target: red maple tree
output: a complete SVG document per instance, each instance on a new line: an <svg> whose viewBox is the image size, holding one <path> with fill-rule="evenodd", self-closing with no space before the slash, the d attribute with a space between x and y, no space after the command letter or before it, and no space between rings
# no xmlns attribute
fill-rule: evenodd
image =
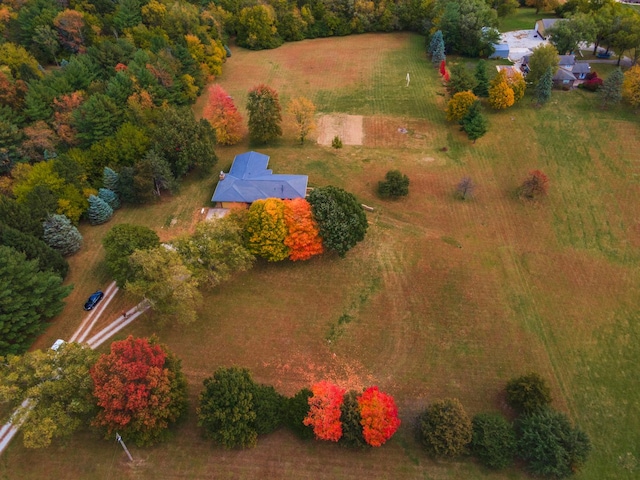
<svg viewBox="0 0 640 480"><path fill-rule="evenodd" d="M288 229L288 233L284 243L290 250L289 258L293 261L302 260L306 260L316 255L322 254L324 250L317 223L312 213L310 203L305 199L299 198L285 201L285 221Z"/></svg>
<svg viewBox="0 0 640 480"><path fill-rule="evenodd" d="M393 397L379 390L377 386L373 386L366 389L357 399L358 404L360 408L361 422L363 429L363 436L366 442L372 446L378 447L385 443L396 431L401 423L398 417L398 410Z"/></svg>
<svg viewBox="0 0 640 480"><path fill-rule="evenodd" d="M235 105L232 98L220 85L214 84L209 87L208 100L203 110L203 117L209 121L216 132L217 143L223 145L232 145L237 143L242 137L242 118Z"/></svg>
<svg viewBox="0 0 640 480"><path fill-rule="evenodd" d="M315 384L310 388L313 394L308 400L310 408L307 417L303 420L304 425L313 427L316 438L336 442L342 437L341 408L345 392L345 390L327 381L322 381Z"/></svg>
<svg viewBox="0 0 640 480"><path fill-rule="evenodd" d="M90 371L94 382L94 395L100 409L94 421L94 426L105 427L109 436L116 431L128 437L140 445L151 444L160 438L165 429L183 413L185 405L186 383L179 369L179 362L167 354L166 350L154 340L129 336L126 340L111 343L110 353L102 355Z"/></svg>

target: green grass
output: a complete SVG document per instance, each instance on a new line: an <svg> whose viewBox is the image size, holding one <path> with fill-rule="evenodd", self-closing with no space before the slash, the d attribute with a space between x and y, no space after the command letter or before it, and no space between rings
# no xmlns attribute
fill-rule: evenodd
<svg viewBox="0 0 640 480"><path fill-rule="evenodd" d="M502 32L521 30L530 30L534 29L535 22L540 19L547 18L556 18L552 11L551 13L543 12L536 13L535 8L518 8L514 14L499 19L499 30Z"/></svg>
<svg viewBox="0 0 640 480"><path fill-rule="evenodd" d="M337 184L355 193L362 202L374 207L366 239L343 259L327 256L302 263L272 265L263 262L212 291L204 291L205 303L195 324L188 326L159 325L149 315L117 336L158 334L181 359L190 384L191 413L170 442L151 449L132 449L138 465L128 467L118 446L85 433L43 452L26 451L16 441L0 459L0 478L175 478L304 478L475 479L529 478L519 469L488 473L470 461L436 462L426 457L413 437L412 424L420 410L433 400L457 396L470 414L504 409L501 391L508 378L534 370L550 380L556 408L566 412L591 436L594 452L578 480L638 479L640 432L640 391L637 387L640 327L640 243L637 239L640 205L632 199L637 188L638 116L625 107L601 111L595 95L585 91L558 92L544 108L532 108L530 96L506 112L487 112L490 128L487 135L472 145L456 126L445 123L443 89L436 70L425 60L422 37L400 34L381 36L368 35L287 45L275 51L249 52L238 49L219 82L237 99L244 95L238 85L249 64L276 84L288 99L298 90L315 99L322 111L352 112L387 120L390 130L409 121L418 137L405 137L402 144L324 149L309 142L300 148L290 135L262 151L271 156L270 167L277 173L307 173L312 185ZM403 423L397 435L381 449L357 453L320 442L300 442L284 430L260 439L257 449L225 452L202 439L197 428L195 408L202 381L219 366L246 365L257 379L288 395L318 379L329 378L351 388L376 384L396 397ZM86 295L109 280L101 264L100 238L117 221L153 226L165 240L186 230L203 205L208 205L217 174L195 172L176 196L149 207L119 210L108 225L82 228L86 248L71 259L71 280L76 286L66 309L37 344L42 348L67 335L81 319L81 305ZM346 65L364 61L357 48L382 38L395 48L372 57L356 79L348 67L333 74L346 76L337 89L328 88L326 76L302 76L295 64L285 69L286 57L312 45L320 67L325 52L344 51ZM411 180L409 196L396 202L379 200L374 192L377 183L391 167L403 171ZM532 169L541 169L550 177L549 197L532 204L517 199L513 192ZM454 199L455 184L468 174L478 186L472 201ZM218 150L220 168L227 168L234 155L250 147L243 144ZM411 88L401 86L407 68L412 70ZM128 300L119 296L112 310L117 313ZM347 43L357 51L338 49Z"/></svg>

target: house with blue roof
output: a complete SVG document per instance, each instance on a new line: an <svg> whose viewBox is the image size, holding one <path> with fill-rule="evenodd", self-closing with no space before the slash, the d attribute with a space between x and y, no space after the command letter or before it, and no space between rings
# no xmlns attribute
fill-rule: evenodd
<svg viewBox="0 0 640 480"><path fill-rule="evenodd" d="M305 198L309 176L299 175L273 174L272 170L268 169L269 156L254 151L250 151L236 156L228 173L222 172L211 201L223 208L236 208L241 207L245 208L255 201L260 199L275 198L284 199Z"/></svg>

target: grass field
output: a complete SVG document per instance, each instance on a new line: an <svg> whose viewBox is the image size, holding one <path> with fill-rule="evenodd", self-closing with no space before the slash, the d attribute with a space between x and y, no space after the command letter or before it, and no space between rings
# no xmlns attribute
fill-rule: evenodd
<svg viewBox="0 0 640 480"><path fill-rule="evenodd" d="M534 29L535 22L540 19L547 18L556 18L555 14L552 12L542 12L536 13L535 8L518 8L515 13L499 19L499 28L500 32L507 32L517 30L530 30Z"/></svg>
<svg viewBox="0 0 640 480"><path fill-rule="evenodd" d="M190 415L168 443L149 449L131 448L137 464L129 466L119 446L85 433L46 451L26 451L17 440L0 459L0 479L212 478L221 479L353 479L365 476L378 479L501 479L526 478L518 468L492 474L470 461L432 461L414 441L412 426L416 415L429 401L457 396L471 415L486 410L506 411L501 391L509 377L535 370L550 380L556 406L589 432L595 450L579 479L638 479L640 428L637 365L639 361L640 209L638 202L638 117L624 108L601 112L589 91L557 92L545 108L533 109L528 97L507 112L489 113L490 132L474 145L444 119L445 96L436 71L424 58L423 38L408 34L387 34L305 41L262 53L235 49L219 81L241 107L248 88L264 81L279 90L283 104L296 95L308 95L324 113L341 112L365 115L365 145L335 150L314 145L296 146L290 131L276 144L264 149L275 172L308 174L312 185L334 184L346 188L374 209L367 238L343 259L328 256L299 264L257 265L254 269L207 293L197 324L186 327L158 325L150 315L119 336L158 334L183 361L192 400ZM255 450L226 452L201 439L196 426L195 406L202 383L218 366L248 366L258 381L272 384L288 395L318 379L330 379L350 388L376 384L396 397L403 423L395 437L381 449L359 452L317 442L300 442L285 430L260 439ZM164 240L189 229L211 196L217 173L191 177L179 194L148 208L121 210L108 225L82 228L86 247L73 259L70 279L76 286L65 311L36 345L46 347L56 338L68 336L80 321L84 297L109 281L102 266L101 236L116 222L142 223L154 227ZM513 193L528 170L543 169L552 181L548 198L537 204L522 203ZM399 169L411 178L410 196L397 202L380 201L375 194L376 183L391 168ZM479 184L475 200L462 202L453 198L454 185L467 174ZM244 144L219 150L219 169L227 169L234 155L250 147ZM115 317L127 300L119 298L112 310ZM406 72L411 72L411 87L404 87ZM398 127L409 127L407 135L398 134Z"/></svg>

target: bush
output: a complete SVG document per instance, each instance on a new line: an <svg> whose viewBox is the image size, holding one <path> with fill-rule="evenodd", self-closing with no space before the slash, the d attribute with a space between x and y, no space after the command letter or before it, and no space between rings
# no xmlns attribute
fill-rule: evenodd
<svg viewBox="0 0 640 480"><path fill-rule="evenodd" d="M341 140L339 136L336 135L333 139L332 142L332 147L338 149L342 148L343 146L342 140Z"/></svg>
<svg viewBox="0 0 640 480"><path fill-rule="evenodd" d="M475 456L486 466L493 469L499 469L507 467L512 464L516 449L516 439L513 427L501 414L481 413L474 417L472 423L472 433L471 450L473 455Z"/></svg>
<svg viewBox="0 0 640 480"><path fill-rule="evenodd" d="M90 195L88 201L89 199L89 208L87 212L88 218L91 225L98 225L107 222L112 217L113 213L113 209L101 198L94 195Z"/></svg>
<svg viewBox="0 0 640 480"><path fill-rule="evenodd" d="M470 177L466 176L461 179L456 188L456 195L458 199L464 200L473 197L476 185Z"/></svg>
<svg viewBox="0 0 640 480"><path fill-rule="evenodd" d="M438 457L455 457L465 453L472 438L472 425L463 407L457 399L446 399L430 405L420 416L418 420L418 433L419 439L429 454Z"/></svg>
<svg viewBox="0 0 640 480"><path fill-rule="evenodd" d="M560 478L567 477L580 470L586 461L591 449L591 444L588 435L578 428L572 426L565 414L546 408L540 411L523 416L516 424L518 439L517 447L519 456L527 462L527 467L533 474Z"/></svg>
<svg viewBox="0 0 640 480"><path fill-rule="evenodd" d="M378 183L378 194L383 198L390 198L395 199L409 194L409 178L398 170L391 170L386 173L385 180Z"/></svg>
<svg viewBox="0 0 640 480"><path fill-rule="evenodd" d="M515 410L519 413L529 413L541 410L552 402L551 392L547 382L536 373L530 373L510 380L506 386L507 403Z"/></svg>
<svg viewBox="0 0 640 480"><path fill-rule="evenodd" d="M527 178L525 178L518 191L520 196L530 200L533 200L539 197L546 195L548 190L548 178L541 170L535 170L530 172Z"/></svg>
<svg viewBox="0 0 640 480"><path fill-rule="evenodd" d="M307 388L303 388L294 396L286 400L286 410L283 416L283 420L286 426L292 430L300 439L310 439L314 438L313 427L304 425L303 421L307 416L309 412L309 406L308 399L313 396L313 392Z"/></svg>

